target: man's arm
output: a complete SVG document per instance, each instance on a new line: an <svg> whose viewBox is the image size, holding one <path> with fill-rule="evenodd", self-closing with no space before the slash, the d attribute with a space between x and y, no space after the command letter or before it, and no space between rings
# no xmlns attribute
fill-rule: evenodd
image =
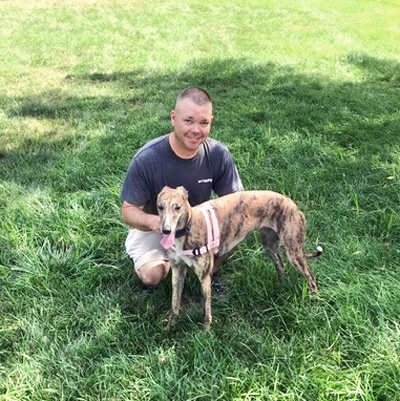
<svg viewBox="0 0 400 401"><path fill-rule="evenodd" d="M149 214L143 211L143 207L136 206L129 203L125 201L123 201L121 213L123 221L130 226L137 229L144 231L152 231L161 235L162 233L160 229L160 219L158 215Z"/></svg>

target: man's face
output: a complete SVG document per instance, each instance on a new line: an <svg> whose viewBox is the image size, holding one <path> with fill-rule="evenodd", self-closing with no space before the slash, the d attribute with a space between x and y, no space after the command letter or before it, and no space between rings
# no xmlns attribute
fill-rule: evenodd
<svg viewBox="0 0 400 401"><path fill-rule="evenodd" d="M173 111L171 111L171 123L174 129L175 138L180 149L182 151L187 153L196 152L199 147L208 137L210 132L213 119L212 108L212 104L208 103L203 105L198 105L189 99L182 99Z"/></svg>

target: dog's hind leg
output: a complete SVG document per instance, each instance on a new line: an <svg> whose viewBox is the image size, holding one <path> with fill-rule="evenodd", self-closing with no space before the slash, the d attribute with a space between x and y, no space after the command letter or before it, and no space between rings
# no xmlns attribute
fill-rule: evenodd
<svg viewBox="0 0 400 401"><path fill-rule="evenodd" d="M176 265L171 264L172 280L172 298L171 309L168 323L165 329L168 330L175 324L179 314L181 298L184 286L187 269L186 265L182 264Z"/></svg>
<svg viewBox="0 0 400 401"><path fill-rule="evenodd" d="M274 230L270 228L265 227L260 229L261 242L262 242L264 249L268 252L272 259L276 268L278 277L281 281L284 278L285 266L284 262L279 252L279 238L277 234Z"/></svg>
<svg viewBox="0 0 400 401"><path fill-rule="evenodd" d="M303 249L301 248L295 250L291 248L285 247L285 252L288 259L292 266L300 273L305 277L308 283L308 286L311 292L317 292L317 284L315 276L311 272L308 266L307 259Z"/></svg>

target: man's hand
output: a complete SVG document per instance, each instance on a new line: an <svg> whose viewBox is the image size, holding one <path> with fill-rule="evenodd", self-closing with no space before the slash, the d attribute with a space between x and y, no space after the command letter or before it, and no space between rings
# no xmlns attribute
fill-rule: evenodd
<svg viewBox="0 0 400 401"><path fill-rule="evenodd" d="M148 224L150 230L156 233L161 235L162 233L162 232L160 228L160 218L158 215L154 215L148 214L147 217L149 221Z"/></svg>

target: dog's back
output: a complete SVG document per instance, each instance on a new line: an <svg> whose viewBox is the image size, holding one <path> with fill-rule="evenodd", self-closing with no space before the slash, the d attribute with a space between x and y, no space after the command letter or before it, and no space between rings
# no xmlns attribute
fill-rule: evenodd
<svg viewBox="0 0 400 401"><path fill-rule="evenodd" d="M233 193L207 202L213 205L215 210L220 227L221 254L227 252L241 242L248 234L257 229L265 227L273 229L279 235L284 232L286 236L291 227L301 228L300 231L296 229L296 237L300 234L302 238L296 238L304 244L305 232L305 219L303 214L298 208L296 204L288 197L272 191L245 191Z"/></svg>

